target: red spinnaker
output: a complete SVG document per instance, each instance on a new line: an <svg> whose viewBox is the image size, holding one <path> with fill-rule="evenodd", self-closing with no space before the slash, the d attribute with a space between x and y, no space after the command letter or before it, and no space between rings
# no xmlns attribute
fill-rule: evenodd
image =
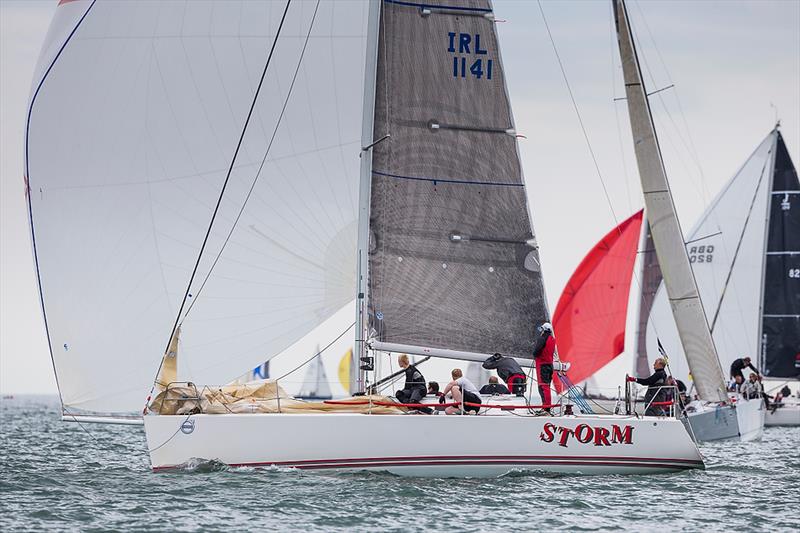
<svg viewBox="0 0 800 533"><path fill-rule="evenodd" d="M611 231L591 249L570 278L562 293L553 316L553 325L560 360L570 362L572 366L567 374L574 384L586 379L621 353L624 349L624 344L628 298L644 212L640 210ZM556 389L561 391L561 382L555 381Z"/></svg>

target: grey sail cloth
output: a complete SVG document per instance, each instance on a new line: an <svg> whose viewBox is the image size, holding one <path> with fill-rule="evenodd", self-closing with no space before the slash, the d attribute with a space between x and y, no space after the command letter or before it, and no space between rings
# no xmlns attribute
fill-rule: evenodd
<svg viewBox="0 0 800 533"><path fill-rule="evenodd" d="M778 132L773 178L769 208L769 223L765 269L761 348L763 365L765 374L772 377L800 379L800 181L782 137Z"/></svg>
<svg viewBox="0 0 800 533"><path fill-rule="evenodd" d="M485 0L440 1L437 5L385 0L380 24L374 139L390 136L373 147L368 296L371 327L381 341L483 353L501 352L507 355L530 357L537 325L549 319L544 294L541 271L532 228L494 25L489 16L492 6Z"/></svg>

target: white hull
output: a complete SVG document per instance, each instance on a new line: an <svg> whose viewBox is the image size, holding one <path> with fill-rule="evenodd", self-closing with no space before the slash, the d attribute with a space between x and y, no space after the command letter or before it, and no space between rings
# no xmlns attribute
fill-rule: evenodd
<svg viewBox="0 0 800 533"><path fill-rule="evenodd" d="M152 467L156 471L178 468L192 460L216 460L231 466L275 466L315 469L386 471L397 475L441 477L493 477L517 470L530 470L592 474L665 472L704 467L699 451L679 420L672 418L638 418L618 416L566 416L562 417L381 415L327 413L323 414L293 414L155 415L143 417Z"/></svg>
<svg viewBox="0 0 800 533"><path fill-rule="evenodd" d="M766 411L761 400L746 400L739 398L734 405L711 406L697 402L690 405L695 411L688 413L686 418L691 428L692 433L698 442L705 442L738 438L743 442L748 442L762 437Z"/></svg>
<svg viewBox="0 0 800 533"><path fill-rule="evenodd" d="M765 426L800 426L800 403L787 403L773 411L768 409L765 419Z"/></svg>

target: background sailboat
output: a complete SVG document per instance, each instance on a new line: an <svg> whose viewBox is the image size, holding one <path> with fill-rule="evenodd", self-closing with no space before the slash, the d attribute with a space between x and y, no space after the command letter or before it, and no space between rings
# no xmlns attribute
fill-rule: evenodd
<svg viewBox="0 0 800 533"><path fill-rule="evenodd" d="M800 365L797 358L800 351L800 277L794 275L800 268L800 214L798 177L780 132L776 127L764 140L719 194L687 236L687 247L703 301L707 304L709 319L725 373L735 359L750 355L768 380L764 383L769 389L787 381L796 382L800 376ZM658 337L670 355L673 373L685 379L689 370L674 327L665 318L668 307L663 287L660 286L648 321L647 350L652 355Z"/></svg>
<svg viewBox="0 0 800 533"><path fill-rule="evenodd" d="M332 398L331 389L325 369L325 368L319 348L316 355L307 366L304 380L296 397L309 400L326 400Z"/></svg>
<svg viewBox="0 0 800 533"><path fill-rule="evenodd" d="M795 367L799 330L796 310L800 291L791 276L798 253L791 248L795 245L800 210L792 210L792 199L799 191L797 176L779 130L775 129L769 134L717 196L687 237L687 250L702 298L708 305L715 343L720 347L721 362L726 370L736 358L757 353L766 378L765 385L773 393L785 383L796 381L800 368ZM639 326L636 335L635 352L625 360L626 370L645 375L658 352L659 338L670 356L670 371L691 386L690 370L673 321L649 229L644 226L638 284L633 287L635 297L640 299L636 322ZM776 414L768 414L765 423L800 424L793 398L788 398L786 410ZM581 336L591 334L579 324L571 326L570 335ZM624 324L608 334L620 336L624 331ZM589 320L600 320L600 314L595 311ZM633 261L635 250L628 250L628 258ZM758 328L766 328L766 333L759 335Z"/></svg>

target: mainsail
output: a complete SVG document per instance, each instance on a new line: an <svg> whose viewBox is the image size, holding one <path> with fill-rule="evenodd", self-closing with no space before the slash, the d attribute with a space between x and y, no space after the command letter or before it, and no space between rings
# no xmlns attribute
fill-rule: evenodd
<svg viewBox="0 0 800 533"><path fill-rule="evenodd" d="M385 0L381 14L376 89L369 230L368 295L370 327L378 341L478 353L501 353L530 358L536 325L548 319L538 251L530 217L491 4L486 0L448 0L432 5L405 1Z"/></svg>
<svg viewBox="0 0 800 533"><path fill-rule="evenodd" d="M558 343L560 360L572 363L568 375L575 384L584 381L625 350L625 333L629 294L644 211L639 211L613 229L593 247L577 268L567 283L558 302L553 317L553 327Z"/></svg>
<svg viewBox="0 0 800 533"><path fill-rule="evenodd" d="M762 316L760 346L760 360L765 376L800 379L800 184L798 176L780 132L775 131L776 144L769 202L768 227L763 284Z"/></svg>
<svg viewBox="0 0 800 533"><path fill-rule="evenodd" d="M686 250L684 241L662 159L630 27L624 0L615 0L614 9L630 119L638 167L654 244L661 268L673 315L700 397L709 401L727 401L725 381Z"/></svg>
<svg viewBox="0 0 800 533"><path fill-rule="evenodd" d="M178 379L221 384L287 348L352 300L355 290L356 223L368 4L360 1L314 2L124 2L80 0L59 5L34 78L26 135L26 172L30 218L41 298L58 385L65 410L113 413L140 411L165 348L217 201L219 209L189 294L182 322ZM233 155L265 65L265 80L235 161ZM224 196L220 194L230 166L230 178Z"/></svg>

